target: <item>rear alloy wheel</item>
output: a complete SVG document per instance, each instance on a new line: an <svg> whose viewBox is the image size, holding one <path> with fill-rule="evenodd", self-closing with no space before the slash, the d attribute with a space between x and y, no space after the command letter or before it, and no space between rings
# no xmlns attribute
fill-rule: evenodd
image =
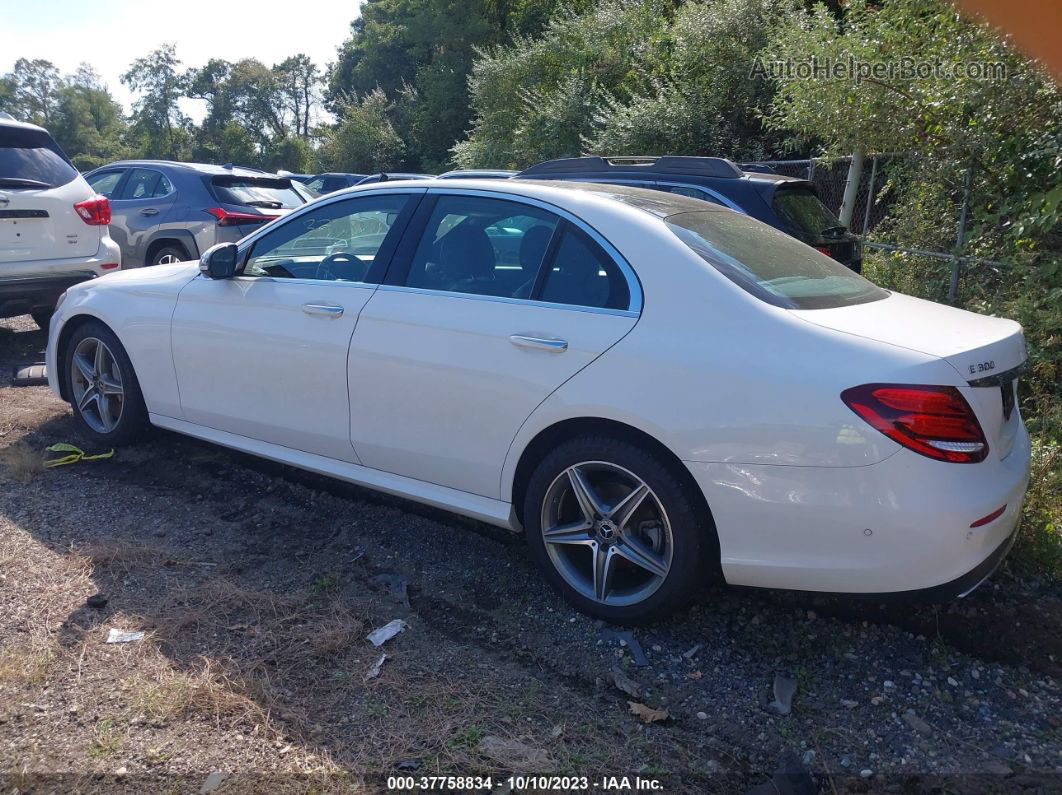
<svg viewBox="0 0 1062 795"><path fill-rule="evenodd" d="M620 439L574 439L547 456L533 474L528 489L525 523L529 545L551 582L580 609L592 615L618 622L635 622L653 619L682 606L711 575L704 551L712 534L710 522L669 467L652 454Z"/></svg>
<svg viewBox="0 0 1062 795"><path fill-rule="evenodd" d="M150 266L175 264L181 262L186 261L190 258L182 247L174 245L167 245L157 250L149 263Z"/></svg>
<svg viewBox="0 0 1062 795"><path fill-rule="evenodd" d="M146 410L137 380L127 355L117 338L107 327L97 322L91 322L78 329L67 344L66 369L68 379L68 396L79 426L93 440L102 444L120 444L130 441L143 432L148 424Z"/></svg>

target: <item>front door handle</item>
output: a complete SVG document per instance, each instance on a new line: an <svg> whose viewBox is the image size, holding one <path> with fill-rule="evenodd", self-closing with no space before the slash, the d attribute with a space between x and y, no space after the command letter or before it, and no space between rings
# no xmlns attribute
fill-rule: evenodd
<svg viewBox="0 0 1062 795"><path fill-rule="evenodd" d="M304 312L311 315L335 318L341 317L345 309L341 306L333 305L309 304L304 304L302 308Z"/></svg>
<svg viewBox="0 0 1062 795"><path fill-rule="evenodd" d="M568 342L560 339L542 338L515 334L510 336L510 341L515 345L519 347L543 350L556 353L560 353L566 351L568 347Z"/></svg>
<svg viewBox="0 0 1062 795"><path fill-rule="evenodd" d="M140 211L140 214L146 216L153 216L158 214L158 209L154 208L145 208Z"/></svg>

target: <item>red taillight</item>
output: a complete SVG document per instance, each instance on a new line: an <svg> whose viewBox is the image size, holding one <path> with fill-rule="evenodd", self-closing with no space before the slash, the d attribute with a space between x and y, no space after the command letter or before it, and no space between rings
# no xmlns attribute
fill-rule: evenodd
<svg viewBox="0 0 1062 795"><path fill-rule="evenodd" d="M74 204L74 209L84 222L89 225L108 225L111 220L111 207L107 197L97 194L90 199Z"/></svg>
<svg viewBox="0 0 1062 795"><path fill-rule="evenodd" d="M214 216L219 226L228 226L258 223L259 224L268 222L274 220L276 216L261 215L255 214L232 212L227 211L222 208L206 208L204 212Z"/></svg>
<svg viewBox="0 0 1062 795"><path fill-rule="evenodd" d="M890 384L867 384L845 390L840 396L845 404L869 424L904 447L936 460L959 463L975 463L984 460L988 452L988 445L977 418L965 399L955 387Z"/></svg>
<svg viewBox="0 0 1062 795"><path fill-rule="evenodd" d="M101 269L106 270L114 269L119 267L120 263L108 263L100 265Z"/></svg>
<svg viewBox="0 0 1062 795"><path fill-rule="evenodd" d="M827 256L832 258L833 254L829 248L821 247L816 247L817 251Z"/></svg>
<svg viewBox="0 0 1062 795"><path fill-rule="evenodd" d="M976 528L981 527L990 523L1001 516L1005 512L1007 505L1005 504L991 513L972 523L971 522L970 528Z"/></svg>

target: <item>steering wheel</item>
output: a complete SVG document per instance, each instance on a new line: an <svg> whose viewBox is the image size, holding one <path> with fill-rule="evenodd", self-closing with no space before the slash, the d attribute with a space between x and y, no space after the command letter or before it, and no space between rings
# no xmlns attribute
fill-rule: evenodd
<svg viewBox="0 0 1062 795"><path fill-rule="evenodd" d="M319 262L315 274L315 278L321 280L338 280L339 278L331 268L332 264L341 262L362 264L360 259L354 254L347 252L337 252L327 256Z"/></svg>

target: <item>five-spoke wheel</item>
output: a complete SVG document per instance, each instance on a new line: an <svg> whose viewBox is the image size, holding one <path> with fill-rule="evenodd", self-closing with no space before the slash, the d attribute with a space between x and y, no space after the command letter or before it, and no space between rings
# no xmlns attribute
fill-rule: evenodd
<svg viewBox="0 0 1062 795"><path fill-rule="evenodd" d="M550 581L571 601L586 612L615 621L645 621L674 609L694 594L697 584L708 581L714 569L707 550L714 548L714 533L708 513L672 462L650 449L626 440L603 437L579 437L562 444L542 459L529 480L524 507L524 522L528 543Z"/></svg>
<svg viewBox="0 0 1062 795"><path fill-rule="evenodd" d="M542 535L550 559L566 582L585 596L603 604L626 605L641 602L653 593L667 577L673 554L672 531L665 511L658 497L646 483L633 473L617 465L601 461L586 461L567 467L551 484L542 506Z"/></svg>
<svg viewBox="0 0 1062 795"><path fill-rule="evenodd" d="M94 441L104 444L117 445L133 440L148 427L147 412L133 367L122 344L107 326L95 319L77 325L70 338L62 342L63 371L65 375L64 394L70 402L80 429Z"/></svg>
<svg viewBox="0 0 1062 795"><path fill-rule="evenodd" d="M120 371L114 355L104 342L94 337L84 337L75 347L71 360L70 378L72 401L88 426L100 433L109 433L120 423L125 395Z"/></svg>

